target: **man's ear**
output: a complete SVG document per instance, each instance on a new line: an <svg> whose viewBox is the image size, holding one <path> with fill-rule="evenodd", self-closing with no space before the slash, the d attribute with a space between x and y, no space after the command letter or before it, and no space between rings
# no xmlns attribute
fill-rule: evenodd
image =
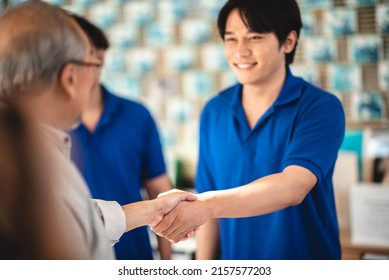
<svg viewBox="0 0 389 280"><path fill-rule="evenodd" d="M76 80L76 69L74 65L69 63L64 66L60 74L59 79L59 84L64 94L65 99L66 98L73 98L76 94L76 86L75 88Z"/></svg>
<svg viewBox="0 0 389 280"><path fill-rule="evenodd" d="M96 52L97 59L103 64L104 64L105 60L105 50L103 49L97 49Z"/></svg>
<svg viewBox="0 0 389 280"><path fill-rule="evenodd" d="M297 42L297 35L296 31L292 30L288 35L286 38L284 43L283 44L283 48L285 53L289 53L292 52Z"/></svg>

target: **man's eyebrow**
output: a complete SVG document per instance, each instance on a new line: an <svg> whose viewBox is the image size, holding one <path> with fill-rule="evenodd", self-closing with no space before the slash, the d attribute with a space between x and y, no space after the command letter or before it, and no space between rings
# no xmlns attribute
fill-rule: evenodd
<svg viewBox="0 0 389 280"><path fill-rule="evenodd" d="M258 32L254 31L250 31L250 30L245 33L247 34L265 34L263 33ZM235 33L236 32L230 31L225 31L224 35L234 35Z"/></svg>

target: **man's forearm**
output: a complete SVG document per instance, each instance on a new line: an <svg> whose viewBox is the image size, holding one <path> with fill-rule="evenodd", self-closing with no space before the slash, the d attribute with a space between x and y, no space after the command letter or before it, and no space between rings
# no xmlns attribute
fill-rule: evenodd
<svg viewBox="0 0 389 280"><path fill-rule="evenodd" d="M224 190L207 192L199 195L199 200L203 201L210 210L210 218L228 218L247 217L268 214L285 208L290 206L299 204L316 183L316 177L307 169L300 167L293 167L283 172L267 176L240 187Z"/></svg>
<svg viewBox="0 0 389 280"><path fill-rule="evenodd" d="M147 201L143 201L132 203L122 206L126 219L126 231L128 231L138 227L144 226L150 223L152 215L153 215L154 209L153 205L151 201L145 200Z"/></svg>
<svg viewBox="0 0 389 280"><path fill-rule="evenodd" d="M169 241L162 237L159 236L157 237L158 241L159 251L161 260L170 260L172 256L172 249L171 244Z"/></svg>
<svg viewBox="0 0 389 280"><path fill-rule="evenodd" d="M217 218L209 221L202 226L200 228L196 233L196 239L197 245L196 256L195 256L197 260L210 260L219 258L219 226Z"/></svg>

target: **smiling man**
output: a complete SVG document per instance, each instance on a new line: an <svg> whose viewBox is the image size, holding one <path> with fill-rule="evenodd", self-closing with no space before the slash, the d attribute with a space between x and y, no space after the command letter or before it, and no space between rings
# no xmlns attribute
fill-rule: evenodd
<svg viewBox="0 0 389 280"><path fill-rule="evenodd" d="M226 58L239 83L223 91L207 103L202 113L200 123L200 147L196 183L197 191L202 193L194 204L183 202L153 230L175 242L186 236L186 232L204 224L196 234L198 247L196 257L203 259L339 259L341 255L332 179L335 162L344 135L345 125L344 113L340 101L334 96L294 76L288 67L293 61L302 23L298 4L293 0L229 0L221 10L218 19L219 32L224 42Z"/></svg>

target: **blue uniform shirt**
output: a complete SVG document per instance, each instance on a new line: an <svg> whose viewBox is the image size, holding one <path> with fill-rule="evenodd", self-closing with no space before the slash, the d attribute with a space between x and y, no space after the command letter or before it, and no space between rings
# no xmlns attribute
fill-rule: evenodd
<svg viewBox="0 0 389 280"><path fill-rule="evenodd" d="M116 201L121 205L142 200L141 191L143 181L160 175L166 172L160 141L155 122L147 109L138 103L115 96L103 88L103 96L105 104L103 113L94 132L90 133L84 125L80 125L77 129L71 132L73 142L72 157L83 175L91 191L93 198ZM146 226L126 232L115 246L117 259L153 259L152 252Z"/></svg>
<svg viewBox="0 0 389 280"><path fill-rule="evenodd" d="M241 102L242 85L238 84L222 92L207 103L201 115L200 128L200 149L196 180L196 187L199 192L228 189L246 184L265 176L283 171L287 166L296 165L309 169L317 178L317 184L300 205L287 208L270 214L247 218L236 218L220 219L221 259L339 259L341 254L332 180L333 171L338 151L341 145L345 129L345 118L341 103L336 97L292 75L288 68L286 79L278 98L252 129L248 125Z"/></svg>

